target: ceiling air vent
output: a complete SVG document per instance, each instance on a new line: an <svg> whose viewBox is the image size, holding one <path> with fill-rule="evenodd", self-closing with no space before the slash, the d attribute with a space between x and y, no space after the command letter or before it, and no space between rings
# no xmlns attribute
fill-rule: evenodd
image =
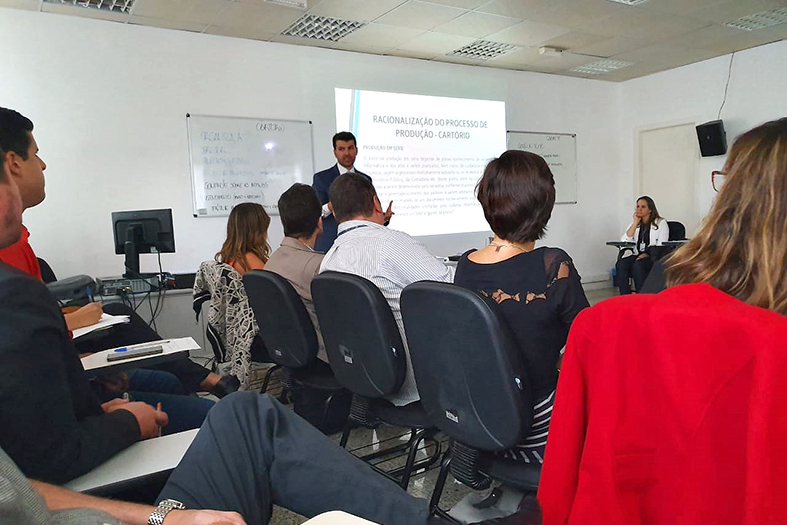
<svg viewBox="0 0 787 525"><path fill-rule="evenodd" d="M135 0L43 0L44 3L68 5L73 5L79 7L103 10L121 13L129 13L134 4Z"/></svg>
<svg viewBox="0 0 787 525"><path fill-rule="evenodd" d="M571 72L589 74L594 75L608 73L634 64L633 63L624 61L604 59L580 66L575 67L569 70Z"/></svg>
<svg viewBox="0 0 787 525"><path fill-rule="evenodd" d="M482 40L478 40L467 45L448 53L449 56L458 56L480 60L488 60L503 55L519 48L518 46L508 44Z"/></svg>
<svg viewBox="0 0 787 525"><path fill-rule="evenodd" d="M787 23L787 6L769 11L745 16L733 21L725 23L726 26L750 31Z"/></svg>
<svg viewBox="0 0 787 525"><path fill-rule="evenodd" d="M282 6L287 7L295 8L303 10L307 9L307 0L264 0L265 2Z"/></svg>
<svg viewBox="0 0 787 525"><path fill-rule="evenodd" d="M366 24L362 22L327 17L310 15L307 14L298 19L287 29L281 35L320 40L337 41Z"/></svg>

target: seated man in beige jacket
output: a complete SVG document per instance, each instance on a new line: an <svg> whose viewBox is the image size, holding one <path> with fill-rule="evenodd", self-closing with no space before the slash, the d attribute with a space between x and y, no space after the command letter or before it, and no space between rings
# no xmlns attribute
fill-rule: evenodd
<svg viewBox="0 0 787 525"><path fill-rule="evenodd" d="M324 255L314 250L315 242L323 230L322 223L322 207L314 189L309 185L296 183L281 195L278 201L278 207L285 236L279 248L273 252L265 266L266 270L279 274L290 282L303 301L317 332L319 347L318 357L325 362L328 362L311 295L311 283L318 271Z"/></svg>

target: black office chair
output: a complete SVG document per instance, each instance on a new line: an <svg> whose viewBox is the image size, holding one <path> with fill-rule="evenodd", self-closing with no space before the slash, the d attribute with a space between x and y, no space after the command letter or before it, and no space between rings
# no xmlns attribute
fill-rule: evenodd
<svg viewBox="0 0 787 525"><path fill-rule="evenodd" d="M686 240L686 229L684 225L678 221L667 221L669 229L669 241Z"/></svg>
<svg viewBox="0 0 787 525"><path fill-rule="evenodd" d="M243 281L250 304L260 329L259 335L264 342L271 360L284 368L293 387L297 384L329 393L324 405L320 420L325 422L334 396L344 390L332 373L330 366L316 358L319 347L314 326L301 299L290 283L280 275L267 271L254 270L244 273ZM344 426L344 420L339 424Z"/></svg>
<svg viewBox="0 0 787 525"><path fill-rule="evenodd" d="M413 366L423 405L431 421L452 439L451 447L444 457L430 506L432 511L436 511L449 468L456 479L474 489L487 489L493 478L525 491L536 491L540 474L540 465L515 462L498 456L492 452L507 450L520 443L530 430L533 416L533 403L527 372L519 350L507 324L499 320L496 303L471 291L451 284L425 281L408 285L401 295L402 313Z"/></svg>
<svg viewBox="0 0 787 525"><path fill-rule="evenodd" d="M403 469L398 469L388 474L401 476L400 484L406 488L414 468L431 465L439 459L440 449L439 443L435 441L436 452L430 458L415 465L415 457L419 444L426 439L432 440L435 432L420 403L412 403L402 407L395 406L382 398L397 393L405 378L407 357L402 339L389 305L378 288L370 280L354 275L337 272L324 272L315 277L312 283L312 295L330 364L339 382L354 394L350 414L350 419L339 444L345 448L351 429L357 425L375 429L380 423L411 429L411 439L403 448L409 449L407 461ZM391 448L381 452L392 452ZM371 459L371 455L362 459Z"/></svg>
<svg viewBox="0 0 787 525"><path fill-rule="evenodd" d="M52 283L57 281L57 277L51 267L43 258L37 257L37 260L41 271L43 283L47 284Z"/></svg>

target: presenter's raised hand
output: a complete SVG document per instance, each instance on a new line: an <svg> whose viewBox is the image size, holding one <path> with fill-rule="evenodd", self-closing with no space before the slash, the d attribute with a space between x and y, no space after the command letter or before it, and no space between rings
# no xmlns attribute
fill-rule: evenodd
<svg viewBox="0 0 787 525"><path fill-rule="evenodd" d="M390 201L387 209L384 214L384 222L387 223L389 222L394 213L392 210L392 201Z"/></svg>

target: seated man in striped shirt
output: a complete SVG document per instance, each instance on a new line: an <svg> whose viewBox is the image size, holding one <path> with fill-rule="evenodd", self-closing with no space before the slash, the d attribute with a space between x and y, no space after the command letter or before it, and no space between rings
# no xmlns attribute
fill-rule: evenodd
<svg viewBox="0 0 787 525"><path fill-rule="evenodd" d="M384 224L384 213L374 187L369 179L354 173L345 173L336 178L330 188L330 200L338 226L337 239L325 256L319 271L336 271L358 275L372 281L380 290L390 306L406 347L406 342L400 308L400 296L403 288L414 282L425 280L453 282L454 269L443 264L422 244L403 232L386 228ZM408 369L403 385L397 394L388 398L395 405L402 406L419 400L408 352Z"/></svg>

